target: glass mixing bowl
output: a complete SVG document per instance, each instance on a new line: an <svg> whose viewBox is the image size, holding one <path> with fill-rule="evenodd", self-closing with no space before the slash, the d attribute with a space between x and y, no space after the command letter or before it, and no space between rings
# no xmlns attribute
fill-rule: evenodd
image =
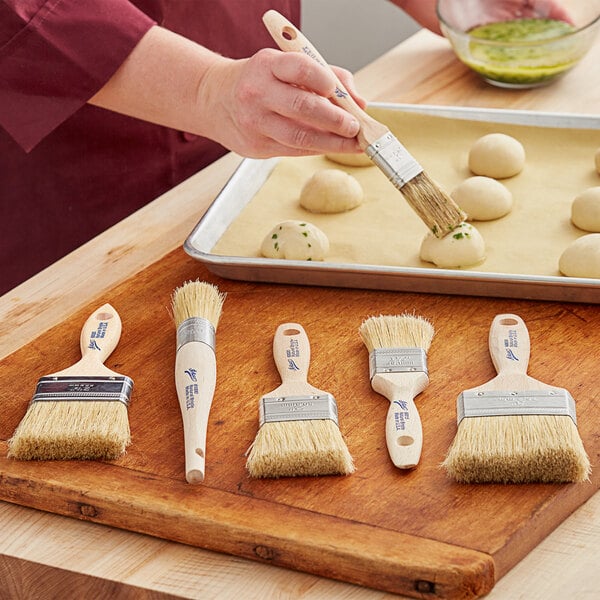
<svg viewBox="0 0 600 600"><path fill-rule="evenodd" d="M508 88L529 88L547 84L574 67L589 50L600 27L600 0L437 0L437 12L441 29L459 59L491 84Z"/></svg>

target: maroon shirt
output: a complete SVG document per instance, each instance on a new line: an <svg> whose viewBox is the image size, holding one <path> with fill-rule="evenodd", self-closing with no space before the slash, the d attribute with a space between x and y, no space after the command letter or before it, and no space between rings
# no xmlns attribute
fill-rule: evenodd
<svg viewBox="0 0 600 600"><path fill-rule="evenodd" d="M233 59L248 56L273 43L262 23L262 13L274 7L298 25L300 16L299 0L31 0L4 0L0 5L0 201L3 207L0 222L0 295L111 226L224 154L227 150L213 142L85 104L115 72L149 28L156 23Z"/></svg>

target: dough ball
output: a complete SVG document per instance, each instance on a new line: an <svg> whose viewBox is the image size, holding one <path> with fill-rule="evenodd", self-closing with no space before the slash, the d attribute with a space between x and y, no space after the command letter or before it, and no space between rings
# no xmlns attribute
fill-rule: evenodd
<svg viewBox="0 0 600 600"><path fill-rule="evenodd" d="M483 176L473 176L460 183L451 193L451 197L468 216L468 220L484 221L497 219L507 214L512 209L513 199L511 192L503 184L492 178Z"/></svg>
<svg viewBox="0 0 600 600"><path fill-rule="evenodd" d="M479 231L469 223L462 223L450 233L440 239L429 233L423 239L420 250L420 258L425 261L434 263L437 267L448 268L455 268L471 266L482 262L485 258L485 243Z"/></svg>
<svg viewBox="0 0 600 600"><path fill-rule="evenodd" d="M559 259L559 269L565 276L588 278L600 278L600 233L592 233L583 236L571 243L564 251Z"/></svg>
<svg viewBox="0 0 600 600"><path fill-rule="evenodd" d="M370 158L363 152L355 154L347 153L335 153L325 154L326 158L338 164L347 166L362 167L373 166L374 164Z"/></svg>
<svg viewBox="0 0 600 600"><path fill-rule="evenodd" d="M571 208L571 221L577 227L583 230L591 232L600 232L600 187L592 187L577 195L573 201Z"/></svg>
<svg viewBox="0 0 600 600"><path fill-rule="evenodd" d="M600 149L599 147L595 153L595 167L598 174L600 174Z"/></svg>
<svg viewBox="0 0 600 600"><path fill-rule="evenodd" d="M305 182L300 194L300 205L311 212L320 213L336 213L348 211L356 207L362 203L364 196L363 190L359 182L351 175L339 169L323 169L316 172Z"/></svg>
<svg viewBox="0 0 600 600"><path fill-rule="evenodd" d="M261 254L267 258L298 260L315 260L322 261L329 250L329 241L326 235L314 225L305 221L289 220L280 223L274 227L264 239L261 246Z"/></svg>
<svg viewBox="0 0 600 600"><path fill-rule="evenodd" d="M517 174L523 169L525 162L525 152L521 143L513 137L500 133L491 133L479 138L472 146L469 153L468 162L469 169L475 174L499 179L511 177Z"/></svg>

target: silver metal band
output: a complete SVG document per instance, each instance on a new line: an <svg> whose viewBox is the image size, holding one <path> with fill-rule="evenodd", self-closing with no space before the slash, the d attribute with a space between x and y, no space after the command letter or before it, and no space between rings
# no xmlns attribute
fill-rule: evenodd
<svg viewBox="0 0 600 600"><path fill-rule="evenodd" d="M43 377L39 380L31 403L47 401L55 402L92 401L118 401L128 406L133 386L133 380L126 376L113 377L107 376L84 377L80 376L59 376L55 377Z"/></svg>
<svg viewBox="0 0 600 600"><path fill-rule="evenodd" d="M209 320L201 317L191 317L181 323L177 330L177 351L184 345L190 342L201 342L207 344L211 349L215 350L216 333L213 325Z"/></svg>
<svg viewBox="0 0 600 600"><path fill-rule="evenodd" d="M329 419L338 424L338 418L337 405L335 399L331 394L326 393L319 395L287 396L288 397L262 397L259 408L259 422L261 426L265 423L276 422L282 422L302 420L316 420Z"/></svg>
<svg viewBox="0 0 600 600"><path fill-rule="evenodd" d="M459 423L463 418L489 416L542 415L568 416L577 424L576 417L575 402L571 395L566 389L558 388L544 390L506 391L492 391L464 392L457 397L457 422Z"/></svg>
<svg viewBox="0 0 600 600"><path fill-rule="evenodd" d="M423 348L411 347L409 348L374 348L369 355L369 369L371 380L376 374L387 373L423 372L428 375L426 351Z"/></svg>
<svg viewBox="0 0 600 600"><path fill-rule="evenodd" d="M391 132L389 132L368 146L364 151L371 159L384 173L396 188L399 189L416 176L423 172L422 167Z"/></svg>

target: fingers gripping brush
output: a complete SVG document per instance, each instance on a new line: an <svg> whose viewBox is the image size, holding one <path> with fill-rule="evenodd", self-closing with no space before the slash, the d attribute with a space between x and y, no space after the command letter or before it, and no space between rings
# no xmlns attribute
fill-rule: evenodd
<svg viewBox="0 0 600 600"><path fill-rule="evenodd" d="M211 408L216 382L215 337L225 295L220 293L217 287L206 282L190 281L175 290L172 297L172 309L177 328L177 348L175 364L175 381L183 422L185 453L185 472L187 482L193 484L201 483L205 476L206 439L209 414Z"/></svg>
<svg viewBox="0 0 600 600"><path fill-rule="evenodd" d="M299 30L277 11L269 10L263 15L263 22L274 40L283 51L303 52L331 71L336 79L335 95L331 98L332 102L351 113L359 121L360 129L357 138L362 149L402 194L427 227L436 237L441 238L466 220L466 215L456 204L449 195L439 188L424 171L421 166L385 125L377 121L360 108L317 50Z"/></svg>
<svg viewBox="0 0 600 600"><path fill-rule="evenodd" d="M577 430L574 400L567 390L542 383L526 374L530 355L530 339L525 323L518 315L502 314L494 317L489 334L489 348L497 376L480 386L462 392L457 399L458 430L443 465L451 477L462 483L582 482L589 477L590 463Z"/></svg>
<svg viewBox="0 0 600 600"><path fill-rule="evenodd" d="M262 397L260 401L260 428L248 452L247 469L250 476L255 478L349 474L354 472L353 461L338 426L337 404L333 396L306 383L310 360L310 346L305 330L298 323L284 323L277 328L273 342L274 360L282 381L279 387Z"/></svg>
<svg viewBox="0 0 600 600"><path fill-rule="evenodd" d="M408 314L396 316L389 315L368 318L360 326L359 333L369 352L369 365L371 384L374 390L388 399L390 403L387 414L385 430L387 447L391 460L396 467L403 469L413 468L419 463L423 439L421 419L414 398L426 388L429 382L427 366L427 355L435 330L429 321L421 317Z"/></svg>
<svg viewBox="0 0 600 600"><path fill-rule="evenodd" d="M109 369L103 364L118 344L122 328L121 320L115 309L108 303L99 308L86 320L80 335L81 360L64 370L40 378L26 414L8 442L8 456L22 460L83 459L114 459L123 454L130 441L130 431L128 417L128 405L133 385L132 380Z"/></svg>

